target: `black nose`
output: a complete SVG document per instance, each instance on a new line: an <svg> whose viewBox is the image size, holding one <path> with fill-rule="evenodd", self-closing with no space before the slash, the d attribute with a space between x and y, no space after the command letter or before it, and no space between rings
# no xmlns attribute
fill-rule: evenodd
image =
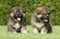
<svg viewBox="0 0 60 39"><path fill-rule="evenodd" d="M20 13L19 12L16 13L19 17Z"/></svg>

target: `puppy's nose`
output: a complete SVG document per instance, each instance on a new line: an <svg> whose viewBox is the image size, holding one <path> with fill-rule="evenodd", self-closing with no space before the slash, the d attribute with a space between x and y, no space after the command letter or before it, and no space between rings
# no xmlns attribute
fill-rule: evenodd
<svg viewBox="0 0 60 39"><path fill-rule="evenodd" d="M17 15L19 15L21 14L17 12Z"/></svg>
<svg viewBox="0 0 60 39"><path fill-rule="evenodd" d="M46 16L41 17L44 19L45 19L48 17Z"/></svg>
<svg viewBox="0 0 60 39"><path fill-rule="evenodd" d="M18 15L19 17L19 14Z"/></svg>

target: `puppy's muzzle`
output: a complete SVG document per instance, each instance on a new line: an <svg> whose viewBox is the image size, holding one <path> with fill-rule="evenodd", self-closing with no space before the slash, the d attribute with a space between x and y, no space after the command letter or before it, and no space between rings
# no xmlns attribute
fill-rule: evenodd
<svg viewBox="0 0 60 39"><path fill-rule="evenodd" d="M48 16L42 16L41 19L43 22L48 22Z"/></svg>
<svg viewBox="0 0 60 39"><path fill-rule="evenodd" d="M14 16L14 17L17 21L21 21L22 17L22 15L21 14L17 12Z"/></svg>

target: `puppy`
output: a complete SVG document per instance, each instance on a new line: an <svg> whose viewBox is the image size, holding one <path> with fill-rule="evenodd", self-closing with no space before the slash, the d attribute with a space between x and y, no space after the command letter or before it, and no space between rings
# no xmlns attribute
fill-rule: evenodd
<svg viewBox="0 0 60 39"><path fill-rule="evenodd" d="M26 12L25 9L19 6L15 6L10 9L10 14L9 19L7 25L8 27L8 31L11 32L16 32L27 33L26 24L26 15L25 17Z"/></svg>
<svg viewBox="0 0 60 39"><path fill-rule="evenodd" d="M49 8L45 6L40 6L42 7L38 7L34 12L32 15L31 20L31 24L33 28L33 32L36 33L40 33L38 32L44 33L48 33L52 32L52 29L50 19L50 12Z"/></svg>

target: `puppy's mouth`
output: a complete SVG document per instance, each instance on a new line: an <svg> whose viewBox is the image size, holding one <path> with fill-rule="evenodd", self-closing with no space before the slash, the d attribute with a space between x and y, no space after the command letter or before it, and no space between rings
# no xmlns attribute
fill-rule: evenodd
<svg viewBox="0 0 60 39"><path fill-rule="evenodd" d="M17 20L20 21L21 21L21 18L18 17Z"/></svg>
<svg viewBox="0 0 60 39"><path fill-rule="evenodd" d="M14 16L14 17L17 21L21 21L22 19L22 17L18 16Z"/></svg>
<svg viewBox="0 0 60 39"><path fill-rule="evenodd" d="M43 22L48 22L48 19L43 19Z"/></svg>
<svg viewBox="0 0 60 39"><path fill-rule="evenodd" d="M48 19L46 18L42 18L40 19L44 22L48 22Z"/></svg>

